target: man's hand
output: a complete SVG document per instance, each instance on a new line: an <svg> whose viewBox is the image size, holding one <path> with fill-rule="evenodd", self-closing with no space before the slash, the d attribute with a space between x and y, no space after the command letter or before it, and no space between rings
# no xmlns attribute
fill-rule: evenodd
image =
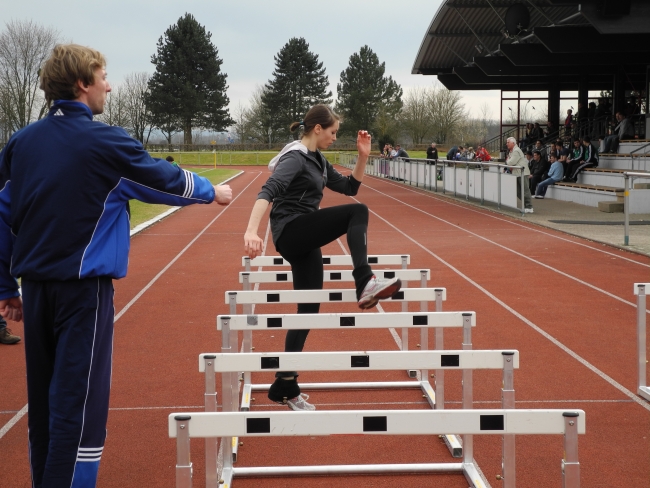
<svg viewBox="0 0 650 488"><path fill-rule="evenodd" d="M215 185L214 187L215 193L215 197L214 201L220 205L226 206L231 203L232 197L232 188L228 185Z"/></svg>
<svg viewBox="0 0 650 488"><path fill-rule="evenodd" d="M15 297L7 299L0 300L0 314L7 320L17 322L21 322L23 317L23 312L22 299L19 297Z"/></svg>
<svg viewBox="0 0 650 488"><path fill-rule="evenodd" d="M263 248L263 241L256 233L247 231L244 236L245 244L245 251L250 258L252 259L262 254Z"/></svg>
<svg viewBox="0 0 650 488"><path fill-rule="evenodd" d="M357 142L357 146L358 152L360 157L368 157L371 149L371 137L369 133L363 129L358 132Z"/></svg>

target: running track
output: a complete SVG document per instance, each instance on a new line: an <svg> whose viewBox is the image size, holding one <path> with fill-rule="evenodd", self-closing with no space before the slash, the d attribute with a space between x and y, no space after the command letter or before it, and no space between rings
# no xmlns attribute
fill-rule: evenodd
<svg viewBox="0 0 650 488"><path fill-rule="evenodd" d="M583 487L649 486L650 482L650 405L632 394L636 389L636 344L633 282L650 281L650 262L647 258L548 230L387 181L367 177L356 199L370 207L369 253L411 255L412 268L431 268L431 286L445 286L448 294L445 310L476 310L478 323L473 333L474 349L517 348L521 355L521 368L514 373L517 408L581 408L587 412L587 434L579 437ZM99 487L174 487L175 442L166 437L168 412L202 410L204 378L198 373L197 354L219 351L220 340L215 327L215 314L229 312L223 301L224 291L238 288L243 233L251 207L267 172L246 166L244 174L231 182L237 198L228 208L201 205L185 208L133 238L128 277L116 283L115 358L107 443L100 471ZM373 436L363 437L247 439L240 451L240 465L418 462L452 462L438 438ZM0 380L0 488L30 487L27 453L23 346L0 346L3 374ZM561 436L522 436L517 438L517 485L560 487ZM321 409L362 408L428 408L417 389L397 392L313 392L312 399ZM397 349L396 341L388 331L333 331L312 332L306 350L362 350ZM467 487L462 475L420 475L392 477L366 476L335 480L346 486L424 486ZM494 476L500 472L500 436L475 436L475 458L493 487L501 486ZM476 408L496 408L500 401L500 372L474 372ZM446 373L446 408L458 408L461 400L460 374ZM281 351L284 337L272 333L255 336L256 351ZM404 371L338 375L337 380L383 379L404 380ZM203 441L193 441L194 486L203 486ZM288 487L289 479L240 480L234 486ZM310 487L331 486L330 478L301 478L297 482ZM460 348L460 331L446 332L445 347ZM328 192L323 207L347 202L351 199ZM277 409L262 394L258 394L253 409ZM300 381L332 379L327 374L304 372ZM323 252L340 255L346 242L330 244ZM353 311L353 306L325 305L322 311ZM277 306L257 311L294 312L292 307ZM272 374L259 374L254 382L270 382ZM384 306L385 311L398 310L396 303ZM412 331L410 348L420 341ZM266 252L276 254L271 243Z"/></svg>

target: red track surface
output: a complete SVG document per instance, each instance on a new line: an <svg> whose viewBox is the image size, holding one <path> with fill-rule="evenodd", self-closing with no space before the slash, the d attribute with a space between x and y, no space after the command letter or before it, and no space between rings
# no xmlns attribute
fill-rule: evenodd
<svg viewBox="0 0 650 488"><path fill-rule="evenodd" d="M587 434L579 437L583 487L650 486L650 405L628 395L636 390L636 326L632 283L650 281L649 259L527 224L386 181L367 178L356 199L370 207L369 252L375 254L411 254L411 267L432 269L431 285L447 287L445 310L474 310L478 314L473 336L474 349L515 348L521 352L521 367L514 373L517 408L579 408L586 411ZM266 171L247 167L244 174L230 183L238 197L230 207L202 206L187 207L133 238L128 277L116 283L116 321L112 395L107 444L100 470L99 487L174 487L175 442L167 437L167 415L174 411L201 411L203 399L203 378L197 367L198 353L219 351L220 339L215 327L215 315L228 312L223 292L240 288L236 274L241 271L242 235L255 197L266 177ZM339 436L331 438L249 438L240 450L238 465L326 464L428 462L455 462L436 437ZM563 449L561 436L521 436L517 438L517 486L561 487L560 461ZM312 392L312 399L319 409L382 408L429 408L417 390L393 392ZM0 346L3 373L0 383L0 429L26 404L23 346ZM30 487L25 416L0 439L0 488ZM389 331L312 331L305 350L393 350L397 347ZM349 478L300 478L300 484L311 487L330 486L333 481L348 486L467 487L462 475L364 476ZM475 436L475 458L494 488L501 485L494 477L500 470L500 436ZM477 408L496 408L500 399L500 372L474 372L474 396ZM382 379L404 380L404 371L364 374L301 373L300 381ZM460 374L446 373L446 408L458 408L461 399ZM257 351L282 351L283 333L262 333L254 338ZM236 487L288 487L290 479L235 479ZM203 441L192 442L195 486L203 486ZM461 348L460 331L450 331L445 335L446 348ZM350 202L348 198L329 192L322 206ZM278 409L259 392L253 409ZM353 311L355 306L326 305L322 311ZM293 312L293 307L270 306L258 312ZM323 252L340 255L342 249L334 242ZM271 382L271 374L255 375L254 382ZM411 331L410 348L415 349L420 336ZM127 310L122 309L158 277ZM271 242L267 254L276 254ZM396 303L384 308L397 311Z"/></svg>

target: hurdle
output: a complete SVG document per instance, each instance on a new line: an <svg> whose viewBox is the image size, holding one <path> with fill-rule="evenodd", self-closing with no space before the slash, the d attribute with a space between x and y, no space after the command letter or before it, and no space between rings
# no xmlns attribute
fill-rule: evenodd
<svg viewBox="0 0 650 488"><path fill-rule="evenodd" d="M290 263L280 256L259 256L253 259L246 256L242 256L242 266L244 266L246 272L251 272L251 266L266 267L285 267L290 266ZM402 270L406 270L410 262L410 255L370 255L367 257L369 265L400 265ZM351 255L327 255L322 257L323 265L349 266L353 265ZM408 287L408 278L419 279L417 275L402 275L398 276L402 281L403 288ZM406 345L406 351L408 348L408 329L404 328L401 332L401 339L403 346ZM243 290L247 291L251 289L249 285L253 282L251 277L247 282L240 274L240 281L243 285ZM378 277L391 278L396 276L390 274L392 270L382 270L381 275L377 274L377 270L373 270ZM329 271L324 274L324 281L338 281L331 275L337 271ZM252 307L244 306L244 313L252 313ZM402 312L408 312L407 303L402 303ZM415 377L416 371L410 371L406 373L411 377ZM422 281L421 287L426 287L426 282ZM245 337L246 343L251 337ZM287 281L280 278L276 281ZM346 280L340 281L353 281L353 279ZM429 279L429 273L427 273L427 279ZM248 334L244 331L244 335Z"/></svg>
<svg viewBox="0 0 650 488"><path fill-rule="evenodd" d="M647 365L646 352L647 343L646 330L646 289L650 288L650 283L634 283L634 294L637 295L637 333L638 355L638 387L637 394L645 399L650 401L650 388L647 383L646 372Z"/></svg>
<svg viewBox="0 0 650 488"><path fill-rule="evenodd" d="M484 410L377 410L283 412L171 413L168 418L169 437L177 439L176 488L192 488L192 465L190 457L190 438L226 438L288 436L366 435L439 435L451 429L466 436L493 434L505 436L526 435L564 435L564 457L561 464L563 488L580 488L580 466L578 458L578 435L586 432L585 411L552 409L538 410L492 409ZM464 474L472 488L486 488L475 468L473 453L466 451L462 463L445 463L297 466L235 467L229 462L229 443L224 443L224 466L219 484L225 488L230 488L235 477L366 474L427 473L455 472ZM513 463L510 475L502 477L505 488L515 488L516 482L514 467L515 460L502 452L503 460Z"/></svg>
<svg viewBox="0 0 650 488"><path fill-rule="evenodd" d="M252 272L239 272L239 282L242 283L244 291L250 291L252 284L293 282L292 271L264 271ZM372 270L376 277L385 279L400 278L404 287L408 287L408 281L419 280L422 288L427 287L427 282L430 278L430 270L426 269L389 269L387 270ZM324 271L323 282L354 282L354 278L351 269L346 270L328 270ZM401 337L402 345L401 350L408 350L408 344L409 328L402 328L402 333ZM244 305L244 313L251 314L253 311L251 305ZM415 378L417 373L414 369L406 372L410 378ZM246 343L252 345L252 337L249 335L246 339ZM403 302L402 311L408 311L407 304ZM426 337L421 337L421 341L425 341ZM249 333L244 332L245 335Z"/></svg>

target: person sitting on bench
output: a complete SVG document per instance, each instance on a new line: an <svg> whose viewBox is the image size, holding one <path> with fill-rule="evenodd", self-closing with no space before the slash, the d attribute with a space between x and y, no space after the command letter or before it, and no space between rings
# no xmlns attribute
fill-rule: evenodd
<svg viewBox="0 0 650 488"><path fill-rule="evenodd" d="M555 154L551 154L550 158L551 162L551 166L548 172L548 178L541 182L537 185L536 192L533 198L540 199L544 199L548 186L553 185L558 182L562 180L564 173L564 168L561 162L557 158Z"/></svg>
<svg viewBox="0 0 650 488"><path fill-rule="evenodd" d="M568 176L567 181L575 183L579 173L588 167L598 167L598 151L591 143L591 139L586 135L582 140L584 151L583 161L575 161L569 164L567 171Z"/></svg>
<svg viewBox="0 0 650 488"><path fill-rule="evenodd" d="M620 140L633 139L635 134L634 127L631 119L627 118L623 112L620 111L616 113L616 118L618 123L614 129L614 134L605 137L603 141L603 153L616 153L617 151Z"/></svg>

